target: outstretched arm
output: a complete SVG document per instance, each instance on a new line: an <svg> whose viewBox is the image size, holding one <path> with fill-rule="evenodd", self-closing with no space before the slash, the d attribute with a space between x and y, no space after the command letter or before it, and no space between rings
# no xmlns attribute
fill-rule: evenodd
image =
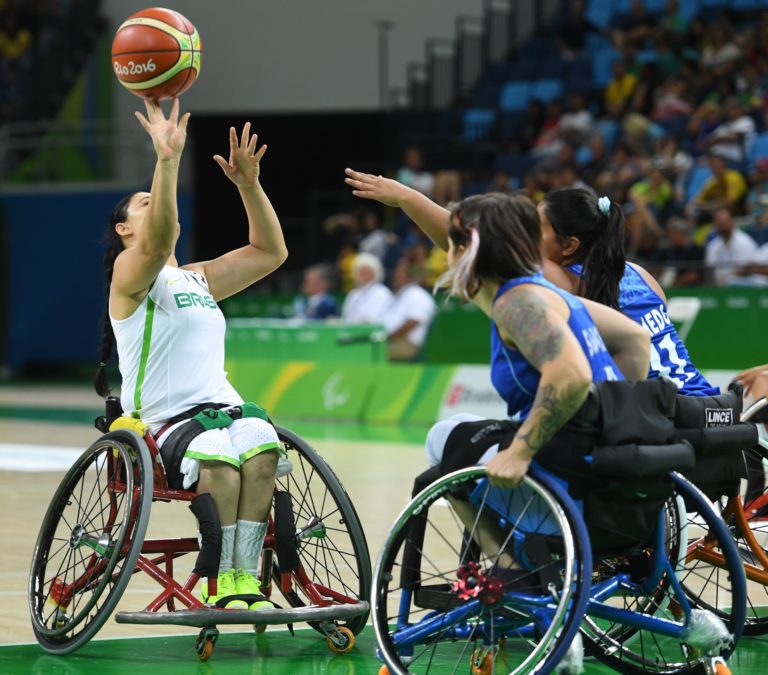
<svg viewBox="0 0 768 675"><path fill-rule="evenodd" d="M450 212L421 193L395 180L360 172L347 168L345 182L353 188L353 194L358 197L378 201L386 205L401 208L438 247L445 251L448 251L448 233L450 226Z"/></svg>
<svg viewBox="0 0 768 675"><path fill-rule="evenodd" d="M487 467L491 483L500 487L514 487L522 480L532 459L538 451L576 412L586 399L592 379L591 367L577 340L568 326L566 317L567 307L560 312L555 304L551 305L542 293L521 286L510 291L496 301L492 315L505 342L512 344L540 373L540 380L531 411L516 434L511 444L488 462Z"/></svg>
<svg viewBox="0 0 768 675"><path fill-rule="evenodd" d="M142 198L136 206L145 209L142 227L130 231L126 224L118 224L118 234L132 234L137 244L126 249L116 259L113 272L110 306L117 316L129 315L143 299L162 268L172 254L178 226L177 183L180 158L184 147L189 113L179 118L179 99L174 99L169 117L165 117L159 103L145 99L147 117L136 111L135 116L152 140L157 159L150 193Z"/></svg>
<svg viewBox="0 0 768 675"><path fill-rule="evenodd" d="M230 128L230 153L228 161L219 155L213 157L225 174L238 188L248 219L248 245L229 252L213 260L189 265L184 268L201 272L206 278L213 297L220 300L235 294L272 272L286 260L288 253L278 218L259 181L260 163L268 147L264 144L257 150L257 135L250 135L251 124L246 122L239 141L234 127Z"/></svg>

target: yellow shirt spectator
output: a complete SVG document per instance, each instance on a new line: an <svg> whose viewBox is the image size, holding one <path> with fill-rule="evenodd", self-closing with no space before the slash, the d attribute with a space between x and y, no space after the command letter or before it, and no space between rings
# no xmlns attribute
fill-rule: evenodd
<svg viewBox="0 0 768 675"><path fill-rule="evenodd" d="M705 204L709 202L722 203L731 207L739 203L745 197L747 190L747 185L745 180L741 174L737 171L732 169L726 169L720 178L714 176L708 179L696 199L697 204Z"/></svg>
<svg viewBox="0 0 768 675"><path fill-rule="evenodd" d="M605 95L605 102L608 110L612 110L623 109L635 90L638 81L636 76L628 72L623 72L609 82L606 88Z"/></svg>

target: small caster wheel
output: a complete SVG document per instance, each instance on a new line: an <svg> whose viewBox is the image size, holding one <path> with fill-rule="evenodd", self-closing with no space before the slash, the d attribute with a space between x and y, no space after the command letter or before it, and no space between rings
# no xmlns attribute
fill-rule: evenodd
<svg viewBox="0 0 768 675"><path fill-rule="evenodd" d="M378 675L390 675L390 671L387 665L383 664L380 668L378 672Z"/></svg>
<svg viewBox="0 0 768 675"><path fill-rule="evenodd" d="M212 655L216 641L219 635L218 629L214 627L204 627L200 632L195 643L195 647L199 660L204 662L209 660Z"/></svg>
<svg viewBox="0 0 768 675"><path fill-rule="evenodd" d="M482 650L477 649L473 651L470 662L470 672L474 675L490 675L493 671L493 660L490 651L486 652Z"/></svg>
<svg viewBox="0 0 768 675"><path fill-rule="evenodd" d="M68 623L70 619L65 609L60 608L56 608L53 618L53 627L58 630L63 629Z"/></svg>
<svg viewBox="0 0 768 675"><path fill-rule="evenodd" d="M253 627L255 633L259 635L264 634L267 628L267 624L255 624Z"/></svg>
<svg viewBox="0 0 768 675"><path fill-rule="evenodd" d="M348 653L354 648L356 641L354 633L348 627L343 626L337 627L334 632L326 637L326 641L330 650L336 654L344 654Z"/></svg>

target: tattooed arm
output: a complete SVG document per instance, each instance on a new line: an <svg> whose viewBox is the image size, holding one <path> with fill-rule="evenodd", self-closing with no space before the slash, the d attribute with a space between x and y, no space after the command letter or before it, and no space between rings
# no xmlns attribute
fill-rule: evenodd
<svg viewBox="0 0 768 675"><path fill-rule="evenodd" d="M487 465L491 483L500 487L514 487L522 480L532 459L538 451L575 413L586 399L592 378L589 363L567 323L568 309L564 302L549 291L520 286L509 291L496 302L493 308L493 318L504 341L519 351L540 373L540 380L531 411L508 448L502 449Z"/></svg>

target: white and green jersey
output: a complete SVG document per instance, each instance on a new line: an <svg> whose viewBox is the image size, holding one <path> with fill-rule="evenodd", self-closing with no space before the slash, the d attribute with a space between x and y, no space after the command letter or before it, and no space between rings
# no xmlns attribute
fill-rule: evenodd
<svg viewBox="0 0 768 675"><path fill-rule="evenodd" d="M238 404L243 402L228 380L224 369L225 319L209 291L206 280L201 274L165 265L159 274L147 296L131 316L122 320L110 319L115 335L122 379L121 402L124 411L150 424L162 422L201 403L208 402Z"/></svg>

